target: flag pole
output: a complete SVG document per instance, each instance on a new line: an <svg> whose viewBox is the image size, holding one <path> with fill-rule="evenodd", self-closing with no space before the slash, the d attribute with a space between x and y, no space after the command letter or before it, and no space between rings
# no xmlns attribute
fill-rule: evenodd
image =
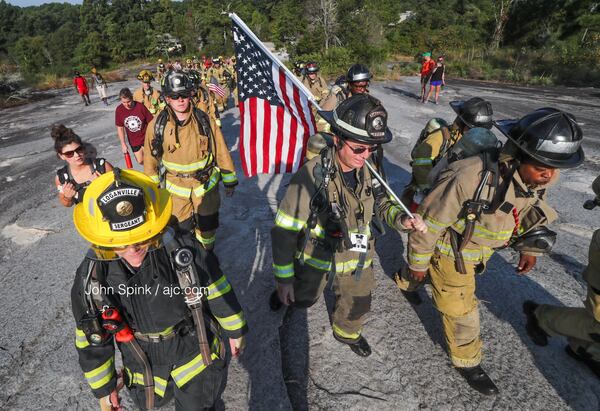
<svg viewBox="0 0 600 411"><path fill-rule="evenodd" d="M282 68L288 73L288 77L300 88L304 91L305 94L318 111L322 110L314 98L311 93L284 64L280 62L278 58L271 53L262 42L243 21L236 13L229 13L229 17L244 30L245 33L250 36L254 43L260 47L262 51L270 57L275 64ZM375 178L380 181L384 187L396 202L400 205L410 218L414 218L414 216L393 191L380 174L367 161L365 163L372 173Z"/></svg>
<svg viewBox="0 0 600 411"><path fill-rule="evenodd" d="M319 112L321 109L320 107L310 92L303 83L299 81L297 77L291 72L289 68L279 61L279 59L270 52L262 42L243 21L236 13L229 13L229 17L243 29L245 33L251 37L261 50L267 54L273 61L276 64L287 72L288 76L296 86L302 89L307 97Z"/></svg>

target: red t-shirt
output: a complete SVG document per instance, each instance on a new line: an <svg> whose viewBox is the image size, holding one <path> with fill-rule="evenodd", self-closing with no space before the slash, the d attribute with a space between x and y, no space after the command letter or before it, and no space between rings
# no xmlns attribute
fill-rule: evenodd
<svg viewBox="0 0 600 411"><path fill-rule="evenodd" d="M132 147L144 145L145 134L148 123L154 118L147 108L141 103L133 101L133 107L129 110L121 104L116 108L115 117L115 125L119 127L124 127L130 144Z"/></svg>
<svg viewBox="0 0 600 411"><path fill-rule="evenodd" d="M76 76L73 80L73 84L77 87L79 94L84 94L88 92L88 89L87 82L84 77L80 76Z"/></svg>
<svg viewBox="0 0 600 411"><path fill-rule="evenodd" d="M434 68L436 64L431 58L429 61L424 61L422 65L421 72L421 77L425 77L432 73L431 72Z"/></svg>

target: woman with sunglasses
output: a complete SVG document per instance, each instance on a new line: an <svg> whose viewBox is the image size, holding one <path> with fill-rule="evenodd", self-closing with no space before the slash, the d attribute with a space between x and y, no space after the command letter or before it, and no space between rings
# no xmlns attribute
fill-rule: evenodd
<svg viewBox="0 0 600 411"><path fill-rule="evenodd" d="M55 178L55 182L58 192L58 198L60 203L66 207L70 207L79 202L83 198L83 194L86 188L95 178L104 173L113 169L112 165L103 158L96 158L94 159L86 158L84 144L79 136L71 129L61 124L52 127L51 136L54 141L54 147L58 157L66 162L65 166L59 169Z"/></svg>

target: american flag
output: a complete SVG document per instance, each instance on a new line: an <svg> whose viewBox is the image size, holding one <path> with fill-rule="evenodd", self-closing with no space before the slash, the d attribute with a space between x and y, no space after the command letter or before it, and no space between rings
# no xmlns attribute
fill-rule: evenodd
<svg viewBox="0 0 600 411"><path fill-rule="evenodd" d="M221 87L218 84L218 82L213 76L207 86L209 90L218 95L221 97L225 97L225 90Z"/></svg>
<svg viewBox="0 0 600 411"><path fill-rule="evenodd" d="M261 173L278 173L295 172L299 167L305 155L307 138L316 132L315 120L311 108L311 102L307 94L292 78L292 74L283 68L281 63L264 48L258 39L237 16L232 15L234 44L237 61L236 65L240 114L241 121L240 130L240 148L241 162L245 175L249 177Z"/></svg>

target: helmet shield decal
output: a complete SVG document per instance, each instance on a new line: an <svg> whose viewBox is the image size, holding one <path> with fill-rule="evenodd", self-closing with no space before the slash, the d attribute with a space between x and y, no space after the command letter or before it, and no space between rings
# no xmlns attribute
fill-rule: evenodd
<svg viewBox="0 0 600 411"><path fill-rule="evenodd" d="M379 107L368 113L366 126L368 135L376 140L381 140L385 138L385 133L387 126L387 114L383 107Z"/></svg>
<svg viewBox="0 0 600 411"><path fill-rule="evenodd" d="M112 231L126 231L141 225L145 222L145 208L144 193L141 188L125 183L116 184L116 181L101 194L97 201L99 207L105 220L107 220Z"/></svg>

